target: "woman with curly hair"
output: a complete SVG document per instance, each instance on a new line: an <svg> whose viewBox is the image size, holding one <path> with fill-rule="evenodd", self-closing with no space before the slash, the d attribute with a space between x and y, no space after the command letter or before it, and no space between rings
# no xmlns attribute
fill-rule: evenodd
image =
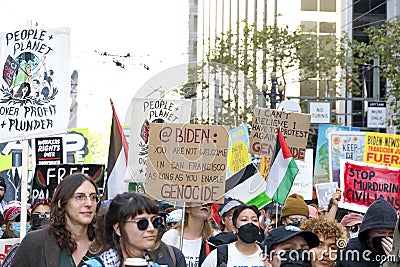
<svg viewBox="0 0 400 267"><path fill-rule="evenodd" d="M341 242L341 240L346 241L347 239L346 232L345 228L337 223L338 222L328 220L322 217L315 217L307 220L302 223L300 228L304 231L310 231L316 234L319 238L320 242L319 246L310 249L311 255L311 263L312 267L331 267L335 266L336 259L338 250L339 249L337 244Z"/></svg>
<svg viewBox="0 0 400 267"><path fill-rule="evenodd" d="M92 242L95 238L94 228L95 216L100 206L100 201L97 187L94 181L85 175L80 173L76 173L71 175L66 176L57 187L52 199L50 221L46 228L28 233L22 241L13 259L11 266L20 267L71 267L81 266L86 259L93 256L89 251Z"/></svg>

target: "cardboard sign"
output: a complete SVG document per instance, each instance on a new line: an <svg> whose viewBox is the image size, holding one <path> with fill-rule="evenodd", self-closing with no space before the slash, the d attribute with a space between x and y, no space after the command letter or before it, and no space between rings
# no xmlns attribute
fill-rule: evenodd
<svg viewBox="0 0 400 267"><path fill-rule="evenodd" d="M323 183L317 184L315 185L316 189L316 192L318 200L318 205L322 207L326 210L328 209L328 207L330 200L338 187L338 183L336 182L333 182L329 183Z"/></svg>
<svg viewBox="0 0 400 267"><path fill-rule="evenodd" d="M104 189L104 174L105 166L98 164L62 164L60 165L38 165L35 170L34 177L32 181L32 185L31 192L32 204L35 199L40 198L44 198L51 199L55 190L57 186L65 176L78 172L88 175L94 180L98 187L101 194Z"/></svg>
<svg viewBox="0 0 400 267"><path fill-rule="evenodd" d="M341 160L341 186L343 194L339 207L366 213L367 208L378 198L382 196L387 201L392 205L398 213L400 210L400 169L385 167L373 164L353 161L351 160Z"/></svg>
<svg viewBox="0 0 400 267"><path fill-rule="evenodd" d="M329 167L330 181L338 183L340 188L340 159L349 159L357 161L362 161L364 153L365 141L365 132L341 131L336 132L329 132Z"/></svg>
<svg viewBox="0 0 400 267"><path fill-rule="evenodd" d="M214 201L223 202L225 187L228 147L228 130L223 126L202 125L194 124L163 124L151 123L150 128L149 145L146 178L146 193L154 199L170 201L195 202L205 203Z"/></svg>
<svg viewBox="0 0 400 267"><path fill-rule="evenodd" d="M311 117L309 114L293 113L289 113L272 109L255 107L252 130L250 137L250 153L266 156L272 158L274 154L278 127L280 127L294 159L304 160L305 155Z"/></svg>
<svg viewBox="0 0 400 267"><path fill-rule="evenodd" d="M251 154L249 154L249 136L247 124L243 124L229 131L228 154L228 160L227 177L229 177L233 174L237 172L247 165L251 160Z"/></svg>
<svg viewBox="0 0 400 267"><path fill-rule="evenodd" d="M46 138L36 138L35 141L36 163L36 165L55 165L64 163L63 144L62 137L48 137Z"/></svg>
<svg viewBox="0 0 400 267"><path fill-rule="evenodd" d="M366 140L364 154L364 162L368 162L385 166L389 166L393 167L400 168L400 135L370 132L366 132Z"/></svg>
<svg viewBox="0 0 400 267"><path fill-rule="evenodd" d="M192 100L181 100L151 99L147 98L139 99L135 98L131 100L132 112L132 118L130 126L129 145L128 166L129 170L125 178L125 182L146 182L146 166L148 158L148 149L149 129L150 123L186 123L190 121Z"/></svg>

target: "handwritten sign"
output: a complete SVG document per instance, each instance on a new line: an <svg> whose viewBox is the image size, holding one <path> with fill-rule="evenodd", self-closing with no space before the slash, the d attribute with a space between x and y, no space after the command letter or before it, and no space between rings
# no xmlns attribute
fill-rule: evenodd
<svg viewBox="0 0 400 267"><path fill-rule="evenodd" d="M62 137L50 137L46 138L35 138L36 156L36 165L53 165L60 164L64 163L63 146L63 142Z"/></svg>
<svg viewBox="0 0 400 267"><path fill-rule="evenodd" d="M229 177L233 174L237 172L247 165L251 160L251 156L249 153L249 136L247 124L243 124L229 131L228 154L228 160L227 177Z"/></svg>
<svg viewBox="0 0 400 267"><path fill-rule="evenodd" d="M343 194L342 200L339 204L339 207L362 212L366 212L367 209L377 198L382 197L387 201L398 211L400 211L400 169L385 167L373 164L353 161L351 160L341 160L341 186Z"/></svg>
<svg viewBox="0 0 400 267"><path fill-rule="evenodd" d="M127 172L128 177L125 177L125 182L146 182L146 168L148 157L148 143L150 123L186 123L190 121L191 107L191 100L183 100L147 99L139 99L133 98L131 106L133 107L132 114L132 121L130 127L128 161L129 172Z"/></svg>
<svg viewBox="0 0 400 267"><path fill-rule="evenodd" d="M255 107L252 130L250 137L250 153L266 156L273 158L277 135L277 128L280 127L283 134L290 149L294 159L304 160L309 130L311 116L307 114L297 113L289 113L272 109L262 108Z"/></svg>
<svg viewBox="0 0 400 267"><path fill-rule="evenodd" d="M98 164L62 164L58 165L37 165L35 170L34 177L32 181L32 187L31 192L32 204L35 199L40 198L46 198L51 199L55 190L57 186L65 176L78 172L88 175L94 180L97 185L99 189L100 193L102 193L104 189L104 174L105 166Z"/></svg>
<svg viewBox="0 0 400 267"><path fill-rule="evenodd" d="M349 131L338 131L336 132L329 132L329 167L330 181L338 183L340 188L340 159L349 159L357 161L362 161L363 159L365 143L365 132Z"/></svg>
<svg viewBox="0 0 400 267"><path fill-rule="evenodd" d="M146 174L146 193L155 199L171 201L194 202L206 203L216 201L222 203L225 189L228 147L228 130L224 126L220 126L189 124L162 124L152 123L150 127L149 150L149 155Z"/></svg>
<svg viewBox="0 0 400 267"><path fill-rule="evenodd" d="M311 123L330 123L331 121L331 111L332 111L330 102L321 102L309 101L309 112L311 116Z"/></svg>
<svg viewBox="0 0 400 267"><path fill-rule="evenodd" d="M366 140L364 154L364 162L367 162L387 166L395 167L400 168L400 135L370 132L366 132Z"/></svg>
<svg viewBox="0 0 400 267"><path fill-rule="evenodd" d="M70 70L69 29L38 29L23 29L10 32L0 33L0 66L3 66L3 77L0 81L0 142L27 139L57 134L66 133L69 117L64 114L69 114L70 100Z"/></svg>
<svg viewBox="0 0 400 267"><path fill-rule="evenodd" d="M370 128L386 128L387 126L387 113L386 102L382 101L368 101L367 120L367 127Z"/></svg>

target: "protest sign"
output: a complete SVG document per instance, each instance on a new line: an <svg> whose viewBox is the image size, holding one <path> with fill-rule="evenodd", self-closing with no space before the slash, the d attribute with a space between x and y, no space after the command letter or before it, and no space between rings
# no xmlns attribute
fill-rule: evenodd
<svg viewBox="0 0 400 267"><path fill-rule="evenodd" d="M64 163L65 156L63 152L63 144L62 137L48 137L44 138L35 138L35 151L36 165L55 165Z"/></svg>
<svg viewBox="0 0 400 267"><path fill-rule="evenodd" d="M318 128L317 146L316 151L315 157L314 174L314 184L321 183L331 182L330 176L329 167L329 142L328 138L330 132L339 131L359 131L359 127L351 127L334 125L324 124L320 124Z"/></svg>
<svg viewBox="0 0 400 267"><path fill-rule="evenodd" d="M0 80L0 142L29 139L63 133L67 132L69 117L70 97L70 50L69 29L44 29L37 28L33 29L23 29L10 32L0 33L0 64L3 74Z"/></svg>
<svg viewBox="0 0 400 267"><path fill-rule="evenodd" d="M152 123L150 127L149 145L146 178L146 184L145 193L158 200L190 202L199 202L204 203L217 201L222 203L225 190L226 171L228 148L228 130L223 126L204 125L194 124L164 124Z"/></svg>
<svg viewBox="0 0 400 267"><path fill-rule="evenodd" d="M105 166L100 164L61 164L59 165L40 165L36 166L34 175L34 179L32 181L31 194L32 204L35 199L40 198L44 198L51 199L55 190L57 186L65 176L72 174L76 172L80 172L89 176L94 180L98 187L101 194L104 190L104 174Z"/></svg>
<svg viewBox="0 0 400 267"><path fill-rule="evenodd" d="M251 160L251 154L249 154L249 137L247 124L245 123L229 131L228 154L228 160L227 177L229 177L233 174L237 172L248 164Z"/></svg>
<svg viewBox="0 0 400 267"><path fill-rule="evenodd" d="M9 238L7 239L0 239L0 265L2 265L5 258L10 248L16 243L20 242L20 238Z"/></svg>
<svg viewBox="0 0 400 267"><path fill-rule="evenodd" d="M382 197L392 205L398 213L400 210L400 169L382 166L369 163L366 163L341 159L341 187L343 194L339 207L361 212L366 212L367 209L377 198Z"/></svg>
<svg viewBox="0 0 400 267"><path fill-rule="evenodd" d="M125 182L146 182L146 167L148 156L148 143L150 123L185 123L189 122L191 113L191 100L190 100L140 99L134 98L131 105L133 110L131 115L132 119L130 127L130 133L128 141L129 145L128 160L128 166L129 170L125 178Z"/></svg>
<svg viewBox="0 0 400 267"><path fill-rule="evenodd" d="M295 113L289 113L272 109L255 107L253 120L252 131L250 137L250 153L271 157L273 157L276 142L278 126L283 134L294 159L304 160L305 155L311 117L309 114Z"/></svg>
<svg viewBox="0 0 400 267"><path fill-rule="evenodd" d="M330 200L338 187L338 183L336 182L331 182L329 183L323 183L317 184L315 185L316 189L316 192L318 201L318 205L326 210L328 209L328 207Z"/></svg>
<svg viewBox="0 0 400 267"><path fill-rule="evenodd" d="M362 161L363 159L365 143L365 132L341 131L336 132L329 132L329 167L330 181L337 182L340 188L340 159L349 159L357 161Z"/></svg>
<svg viewBox="0 0 400 267"><path fill-rule="evenodd" d="M306 149L305 161L297 160L296 159L296 163L298 167L299 171L294 179L292 187L289 195L296 193L302 195L305 200L312 200L313 188L313 181L312 177L313 171L313 149Z"/></svg>
<svg viewBox="0 0 400 267"><path fill-rule="evenodd" d="M400 168L400 135L371 132L366 132L366 138L364 154L364 162L368 162L370 163L393 167Z"/></svg>

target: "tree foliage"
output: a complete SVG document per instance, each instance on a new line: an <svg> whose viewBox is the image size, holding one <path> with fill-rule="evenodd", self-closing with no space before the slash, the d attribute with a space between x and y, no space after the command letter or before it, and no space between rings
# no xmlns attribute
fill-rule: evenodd
<svg viewBox="0 0 400 267"><path fill-rule="evenodd" d="M380 75L387 79L388 83L387 90L386 90L390 105L394 112L397 113L400 111L399 100L400 102L400 18L395 18L377 26L368 27L364 30L368 35L368 43L353 41L351 44L351 48L354 55L358 55L354 59L354 65L368 64L375 59L379 59L380 67ZM397 118L397 124L400 124L400 118Z"/></svg>

